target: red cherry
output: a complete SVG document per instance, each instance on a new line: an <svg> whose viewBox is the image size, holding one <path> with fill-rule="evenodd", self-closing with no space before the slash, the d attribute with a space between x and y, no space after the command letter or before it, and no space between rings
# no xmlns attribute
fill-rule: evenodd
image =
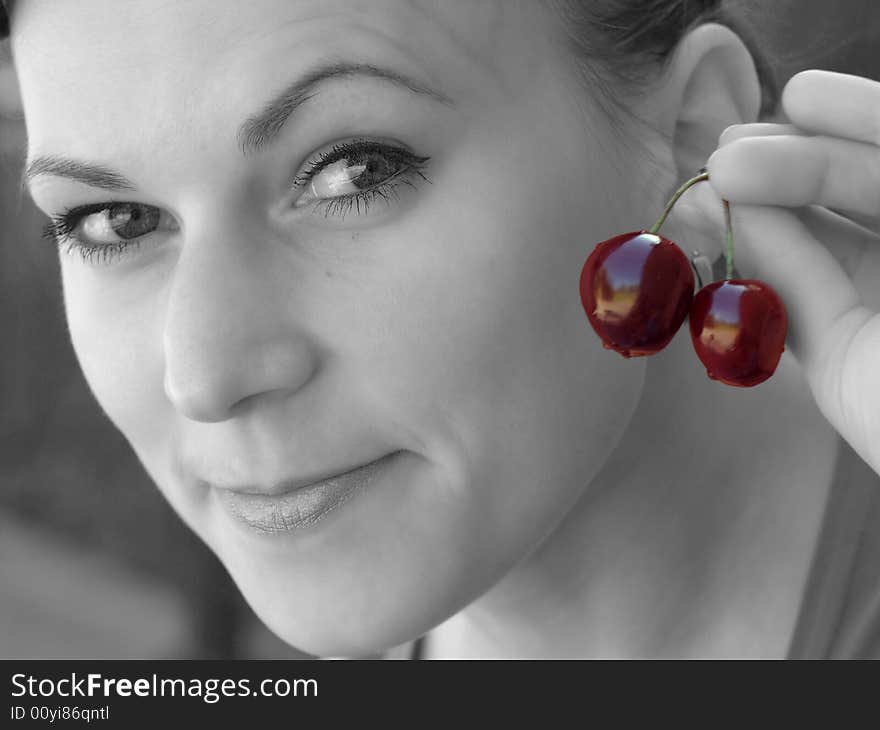
<svg viewBox="0 0 880 730"><path fill-rule="evenodd" d="M664 349L679 329L688 313L694 295L694 276L688 259L675 243L657 234L642 231L622 234L597 244L583 266L580 281L581 301L591 324L606 348L612 349L626 357L649 355Z"/></svg>
<svg viewBox="0 0 880 730"><path fill-rule="evenodd" d="M695 351L705 366L709 377L732 386L750 387L765 381L774 373L783 351L787 328L787 313L781 298L768 284L757 280L734 280L715 281L701 289L695 296L690 312L689 326Z"/></svg>

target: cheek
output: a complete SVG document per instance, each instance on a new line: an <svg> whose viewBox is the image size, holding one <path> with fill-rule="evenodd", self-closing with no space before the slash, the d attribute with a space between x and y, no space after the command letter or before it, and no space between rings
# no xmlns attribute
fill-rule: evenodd
<svg viewBox="0 0 880 730"><path fill-rule="evenodd" d="M61 268L65 308L72 344L86 380L93 394L107 416L123 434L141 458L160 453L168 447L171 413L163 389L163 362L158 344L162 339L157 330L157 301L136 288L124 289L118 285L98 283L93 273L80 264L62 260Z"/></svg>
<svg viewBox="0 0 880 730"><path fill-rule="evenodd" d="M468 493L455 495L481 516L479 532L493 547L480 555L497 568L546 531L599 470L624 431L641 392L645 362L624 359L604 349L589 325L580 302L578 283L582 264L595 243L590 232L612 224L602 194L590 201L579 166L566 159L564 146L558 159L547 159L547 151L524 145L502 150L487 137L465 145L450 166L459 184L451 185L440 174L429 201L399 237L405 243L395 256L394 277L388 288L397 306L381 315L393 324L393 334L374 355L373 384L384 402L396 405L399 419L419 426L428 452L448 460L463 477L448 486ZM522 174L522 170L547 170L542 178Z"/></svg>

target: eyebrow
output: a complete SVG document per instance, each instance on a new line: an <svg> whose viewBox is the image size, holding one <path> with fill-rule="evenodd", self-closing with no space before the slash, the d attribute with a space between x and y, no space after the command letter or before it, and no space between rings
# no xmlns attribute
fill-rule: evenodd
<svg viewBox="0 0 880 730"><path fill-rule="evenodd" d="M76 180L92 187L110 190L135 190L135 185L125 177L100 165L92 164L54 155L45 155L36 158L28 164L22 175L20 183L20 191L23 192L30 180L40 175L46 174Z"/></svg>
<svg viewBox="0 0 880 730"><path fill-rule="evenodd" d="M296 110L315 95L319 86L328 80L357 77L380 79L417 94L428 96L445 105L452 106L451 98L439 91L396 71L365 63L337 62L323 65L290 84L257 113L247 118L239 127L236 138L239 150L245 156L257 153L270 145L277 139L285 125ZM46 174L76 180L92 187L109 190L134 190L137 186L123 175L103 166L56 155L41 155L29 162L22 173L20 187L23 191L33 178Z"/></svg>
<svg viewBox="0 0 880 730"><path fill-rule="evenodd" d="M274 141L289 118L297 108L313 96L318 85L331 78L346 78L359 76L383 80L418 94L426 95L450 106L452 101L444 94L398 72L369 64L343 62L322 66L289 86L263 108L259 113L248 119L241 125L237 135L239 147L244 154L254 153L263 149Z"/></svg>

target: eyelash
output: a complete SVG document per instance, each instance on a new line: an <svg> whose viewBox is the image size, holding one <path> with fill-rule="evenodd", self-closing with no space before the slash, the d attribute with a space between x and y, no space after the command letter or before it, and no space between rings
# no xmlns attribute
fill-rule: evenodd
<svg viewBox="0 0 880 730"><path fill-rule="evenodd" d="M81 255L84 261L91 263L97 262L108 263L116 257L136 249L140 246L140 242L137 238L129 241L98 245L91 245L77 238L74 233L80 222L89 215L107 210L116 203L98 203L66 209L60 214L50 216L50 221L44 227L41 235L43 239L54 241L60 246L64 246L63 250L66 255L76 252Z"/></svg>
<svg viewBox="0 0 880 730"><path fill-rule="evenodd" d="M328 151L320 153L315 160L309 163L307 169L294 178L294 187L302 188L315 176L328 166L341 159L379 155L398 164L400 169L392 175L373 187L332 198L318 200L312 203L312 214L324 207L324 217L339 216L342 220L353 208L359 215L364 214L379 197L390 207L391 199L399 197L399 186L404 185L415 188L414 178L430 183L423 170L430 158L419 156L403 148L368 140L353 140L336 145ZM105 202L65 209L62 213L50 216L50 222L43 228L42 237L63 246L66 254L77 252L88 263L109 263L118 257L136 250L140 245L140 237L108 244L92 245L78 238L74 234L82 220L91 214L105 211L120 202Z"/></svg>
<svg viewBox="0 0 880 730"><path fill-rule="evenodd" d="M319 155L317 160L309 164L308 168L294 179L294 186L302 187L321 171L338 160L348 157L367 156L375 154L397 162L400 166L400 170L374 187L359 191L356 193L313 202L313 213L324 206L324 217L337 214L342 219L355 207L358 214L365 214L371 205L377 198L381 198L390 206L389 196L397 198L399 185L406 185L416 188L412 178L417 177L426 182L431 182L422 171L430 158L418 156L402 148L367 140L355 140L336 145L330 150Z"/></svg>

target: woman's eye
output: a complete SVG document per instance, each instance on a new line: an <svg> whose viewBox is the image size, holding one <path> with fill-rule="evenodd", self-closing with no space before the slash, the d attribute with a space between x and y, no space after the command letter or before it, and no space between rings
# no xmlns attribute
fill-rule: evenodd
<svg viewBox="0 0 880 730"><path fill-rule="evenodd" d="M159 230L174 230L176 225L169 215L157 207L138 203L122 202L92 204L71 209L58 216L54 216L44 230L44 237L56 240L60 245L67 245L67 252L78 251L88 262L97 259L105 263L127 251L140 245L142 237Z"/></svg>
<svg viewBox="0 0 880 730"><path fill-rule="evenodd" d="M296 208L308 205L323 206L325 216L336 215L343 217L352 209L364 214L375 199L380 198L390 205L390 199L397 196L397 188L401 185L414 186L414 177L427 181L422 169L429 158L419 156L403 148L373 141L358 140L337 145L328 152L322 153L295 179L295 183L302 191L295 203Z"/></svg>

